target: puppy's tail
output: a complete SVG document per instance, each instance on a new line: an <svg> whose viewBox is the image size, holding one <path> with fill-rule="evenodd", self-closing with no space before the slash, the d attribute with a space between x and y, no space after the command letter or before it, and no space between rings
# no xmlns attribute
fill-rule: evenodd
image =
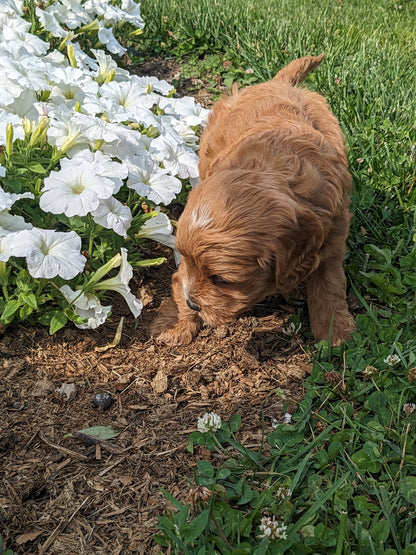
<svg viewBox="0 0 416 555"><path fill-rule="evenodd" d="M273 80L287 83L293 86L296 86L304 80L309 72L319 65L326 55L322 54L316 57L312 56L307 56L294 60L276 74Z"/></svg>

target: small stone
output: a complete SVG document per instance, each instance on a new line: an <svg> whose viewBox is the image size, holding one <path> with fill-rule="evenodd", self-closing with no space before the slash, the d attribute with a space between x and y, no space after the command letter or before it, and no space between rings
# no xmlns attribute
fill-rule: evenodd
<svg viewBox="0 0 416 555"><path fill-rule="evenodd" d="M70 400L76 399L75 398L77 394L77 388L75 384L71 383L63 383L59 389L57 389L58 393L59 393L63 396L65 396L67 401L72 401Z"/></svg>
<svg viewBox="0 0 416 555"><path fill-rule="evenodd" d="M103 393L98 393L93 396L93 403L96 407L100 407L104 410L108 410L113 403L114 399L111 394L106 392L101 392Z"/></svg>
<svg viewBox="0 0 416 555"><path fill-rule="evenodd" d="M45 397L50 393L54 392L55 391L55 387L53 383L48 381L49 380L38 380L34 385L31 395L35 397Z"/></svg>

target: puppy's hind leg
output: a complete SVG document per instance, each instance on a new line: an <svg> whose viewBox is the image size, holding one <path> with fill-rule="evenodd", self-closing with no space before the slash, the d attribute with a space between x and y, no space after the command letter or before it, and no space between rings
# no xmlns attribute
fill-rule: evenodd
<svg viewBox="0 0 416 555"><path fill-rule="evenodd" d="M192 341L199 331L201 323L200 319L197 313L189 308L184 297L182 285L181 272L180 267L172 279L172 291L171 296L167 303L161 307L157 316L150 326L150 334L155 337L158 341L169 345L188 344Z"/></svg>
<svg viewBox="0 0 416 555"><path fill-rule="evenodd" d="M307 292L310 323L313 334L316 340L330 340L332 345L335 346L348 339L355 328L352 316L349 312L346 301L346 280L341 257L336 257L322 261L319 266L307 279Z"/></svg>

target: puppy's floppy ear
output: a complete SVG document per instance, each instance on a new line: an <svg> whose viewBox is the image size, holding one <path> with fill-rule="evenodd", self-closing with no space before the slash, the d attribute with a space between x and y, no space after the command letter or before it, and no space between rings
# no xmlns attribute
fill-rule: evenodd
<svg viewBox="0 0 416 555"><path fill-rule="evenodd" d="M267 255L266 252L258 258L258 264L264 269L268 268L274 271L276 284L280 292L289 292L295 288L311 274L319 266L319 252L324 240L324 230L319 218L309 209L298 209L296 217L296 225L279 231L278 235L270 238Z"/></svg>

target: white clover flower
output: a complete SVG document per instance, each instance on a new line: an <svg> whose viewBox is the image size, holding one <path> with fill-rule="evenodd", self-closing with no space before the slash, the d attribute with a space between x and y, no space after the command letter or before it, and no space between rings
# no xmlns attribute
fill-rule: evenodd
<svg viewBox="0 0 416 555"><path fill-rule="evenodd" d="M292 491L288 488L284 486L280 486L277 490L275 495L276 497L279 501L283 501L286 499L291 497L292 493Z"/></svg>
<svg viewBox="0 0 416 555"><path fill-rule="evenodd" d="M400 360L399 356L395 354L390 354L392 355L388 355L384 361L387 365L392 367L393 366L400 362Z"/></svg>
<svg viewBox="0 0 416 555"><path fill-rule="evenodd" d="M131 225L132 215L130 208L123 204L113 197L108 199L100 200L98 208L91 213L95 222L107 229L112 229L119 235L127 237L127 231Z"/></svg>
<svg viewBox="0 0 416 555"><path fill-rule="evenodd" d="M293 322L289 322L286 326L282 326L282 332L286 335L293 337L297 335L301 329L302 325L301 322L298 326Z"/></svg>
<svg viewBox="0 0 416 555"><path fill-rule="evenodd" d="M408 416L412 414L416 409L416 405L413 403L405 403L403 406L403 410Z"/></svg>
<svg viewBox="0 0 416 555"><path fill-rule="evenodd" d="M287 527L284 523L280 523L276 520L274 516L263 516L260 523L259 528L262 533L259 537L268 537L272 540L277 539L286 539L287 537L286 533Z"/></svg>
<svg viewBox="0 0 416 555"><path fill-rule="evenodd" d="M170 203L182 189L182 182L174 176L168 174L168 170L161 168L158 163L147 157L140 157L136 156L125 160L125 163L128 169L129 175L127 183L128 187L136 191L140 196L144 196L156 203L166 205Z"/></svg>
<svg viewBox="0 0 416 555"><path fill-rule="evenodd" d="M67 232L59 232L51 230L34 229L21 231L14 236L15 241L12 247L12 255L19 257L26 257L28 270L32 277L50 279L58 275L64 279L70 280L83 271L86 261L85 257L80 253L81 245L81 238L73 231Z"/></svg>
<svg viewBox="0 0 416 555"><path fill-rule="evenodd" d="M202 433L206 433L210 431L214 432L218 431L221 427L221 418L217 413L212 412L210 413L205 413L203 417L199 417L197 422L197 426L198 430Z"/></svg>
<svg viewBox="0 0 416 555"><path fill-rule="evenodd" d="M79 290L74 291L67 285L63 285L60 289L63 294L72 305L76 314L84 318L87 318L87 324L74 323L80 329L95 329L101 325L106 321L107 317L111 310L112 306L102 306L97 296L91 293L85 293Z"/></svg>
<svg viewBox="0 0 416 555"><path fill-rule="evenodd" d="M288 413L285 413L284 416L284 422L282 423L286 424L290 424L292 419L292 414Z"/></svg>
<svg viewBox="0 0 416 555"><path fill-rule="evenodd" d="M133 295L128 284L133 275L133 270L127 259L127 251L125 248L121 248L121 263L120 270L117 276L99 282L93 287L97 290L112 290L117 292L123 296L135 318L137 318L140 314L143 306L142 302Z"/></svg>

